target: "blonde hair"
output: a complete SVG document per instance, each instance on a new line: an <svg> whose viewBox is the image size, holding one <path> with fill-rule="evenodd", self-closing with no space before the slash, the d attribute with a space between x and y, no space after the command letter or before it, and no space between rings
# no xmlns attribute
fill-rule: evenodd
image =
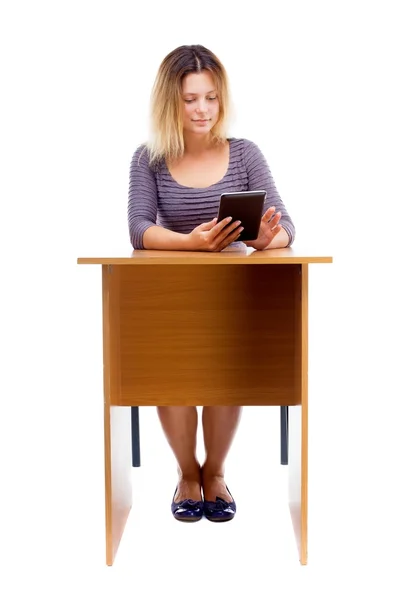
<svg viewBox="0 0 394 600"><path fill-rule="evenodd" d="M151 164L164 159L171 161L183 156L184 150L182 105L182 84L184 77L190 73L199 73L205 70L211 73L217 90L219 102L219 113L218 120L211 131L213 142L222 143L226 140L226 130L230 107L230 99L228 77L224 67L215 54L203 46L199 45L183 45L170 52L161 63L154 84L151 95L151 137L147 145L149 151Z"/></svg>

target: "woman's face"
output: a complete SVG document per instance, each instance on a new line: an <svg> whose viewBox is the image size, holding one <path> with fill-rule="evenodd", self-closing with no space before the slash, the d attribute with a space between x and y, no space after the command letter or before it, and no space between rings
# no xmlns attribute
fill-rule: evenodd
<svg viewBox="0 0 394 600"><path fill-rule="evenodd" d="M218 94L211 74L207 71L203 71L199 73L190 73L184 77L182 85L183 115L183 122L184 132L199 134L205 134L209 132L218 120L219 114L219 105Z"/></svg>

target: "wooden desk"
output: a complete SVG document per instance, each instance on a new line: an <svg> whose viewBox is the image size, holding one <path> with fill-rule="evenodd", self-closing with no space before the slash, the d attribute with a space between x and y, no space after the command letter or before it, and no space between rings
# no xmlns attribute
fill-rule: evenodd
<svg viewBox="0 0 394 600"><path fill-rule="evenodd" d="M187 405L193 406L234 405L289 406L289 505L301 564L307 564L308 391L308 264L313 263L332 263L331 256L314 256L287 249L258 252L246 249L217 253L151 251L133 251L131 256L78 258L78 264L102 265L103 317L106 542L107 565L113 564L132 503L131 482L131 441L130 406Z"/></svg>

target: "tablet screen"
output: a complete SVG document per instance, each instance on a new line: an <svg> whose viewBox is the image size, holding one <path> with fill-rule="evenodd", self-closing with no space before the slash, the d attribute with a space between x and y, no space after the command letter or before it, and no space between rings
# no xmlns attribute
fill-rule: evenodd
<svg viewBox="0 0 394 600"><path fill-rule="evenodd" d="M227 217L231 216L233 221L239 220L244 228L240 236L236 241L253 240L258 237L261 219L263 215L264 202L266 197L266 190L259 190L257 191L233 192L221 194L218 216L218 222Z"/></svg>

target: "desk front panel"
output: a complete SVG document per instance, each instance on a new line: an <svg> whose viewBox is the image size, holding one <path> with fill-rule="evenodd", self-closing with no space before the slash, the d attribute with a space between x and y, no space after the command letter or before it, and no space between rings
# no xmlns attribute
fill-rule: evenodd
<svg viewBox="0 0 394 600"><path fill-rule="evenodd" d="M117 316L119 330L117 354L117 365L120 389L111 403L125 406L162 405L293 405L301 403L299 377L296 373L300 351L299 337L301 265L113 265L111 280L117 289L111 296L118 305L112 307Z"/></svg>

